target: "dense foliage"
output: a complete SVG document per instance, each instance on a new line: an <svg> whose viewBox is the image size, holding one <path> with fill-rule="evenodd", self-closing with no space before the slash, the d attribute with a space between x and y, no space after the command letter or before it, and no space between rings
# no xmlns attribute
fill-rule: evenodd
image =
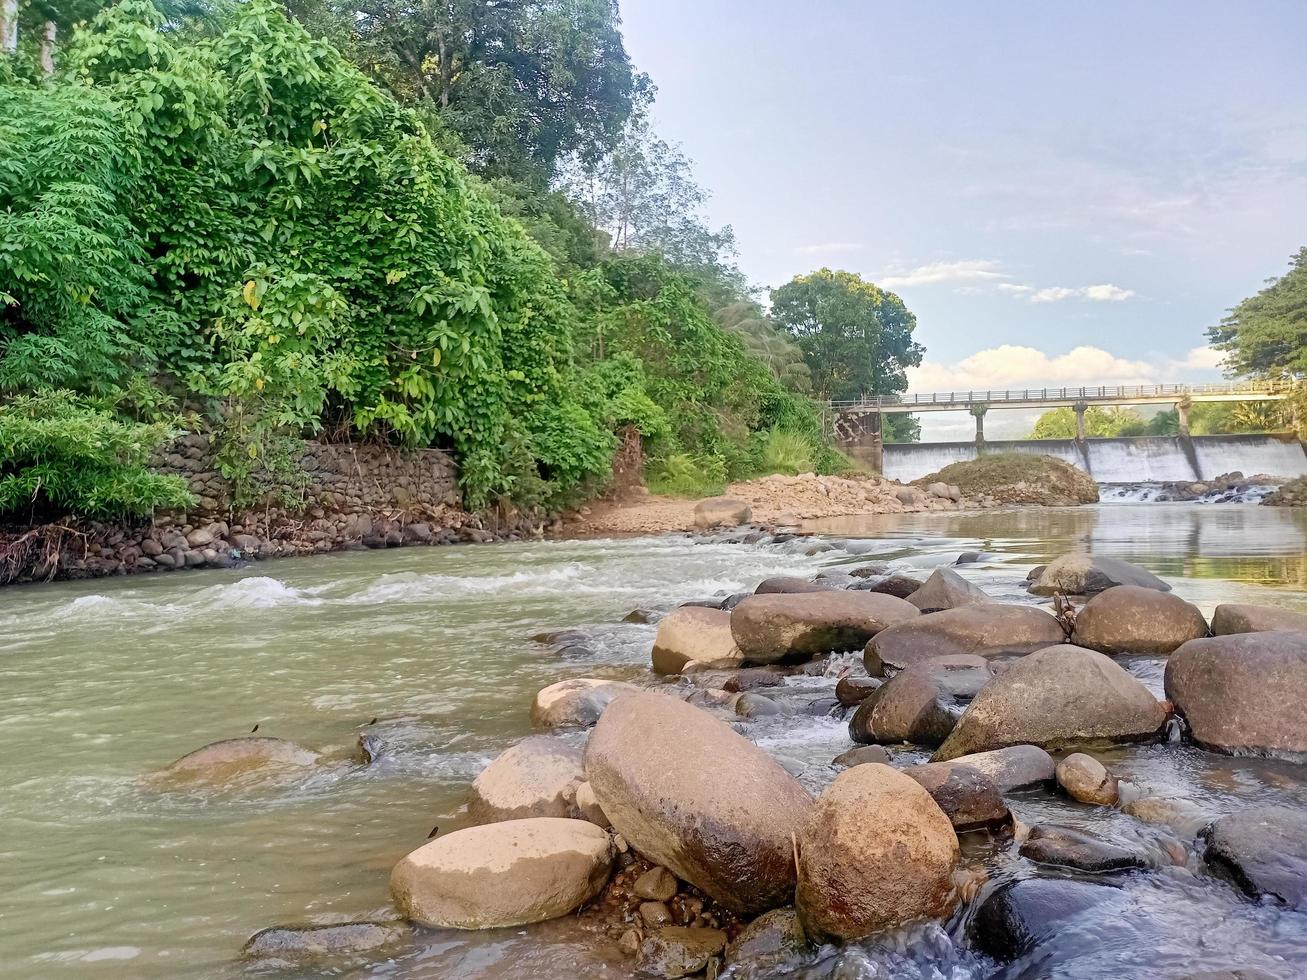
<svg viewBox="0 0 1307 980"><path fill-rule="evenodd" d="M1307 247L1303 247L1292 257L1289 271L1280 277L1269 280L1266 288L1236 305L1218 325L1210 328L1208 335L1214 346L1225 353L1225 365L1232 374L1262 376L1287 374L1300 378L1307 374Z"/></svg>

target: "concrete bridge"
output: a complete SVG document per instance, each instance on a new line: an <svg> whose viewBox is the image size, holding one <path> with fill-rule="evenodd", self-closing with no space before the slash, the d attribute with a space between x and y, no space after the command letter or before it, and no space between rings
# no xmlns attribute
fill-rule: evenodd
<svg viewBox="0 0 1307 980"><path fill-rule="evenodd" d="M883 472L882 420L884 415L967 410L975 419L977 452L985 449L984 418L990 409L1045 410L1068 407L1075 411L1077 443L1086 442L1085 412L1092 405L1119 407L1143 405L1171 405L1177 410L1181 439L1189 438L1189 408L1196 402L1280 401L1289 398L1297 385L1294 381L1266 380L1192 385L1093 386L915 393L886 396L865 396L856 400L830 402L837 445L845 454L878 472Z"/></svg>

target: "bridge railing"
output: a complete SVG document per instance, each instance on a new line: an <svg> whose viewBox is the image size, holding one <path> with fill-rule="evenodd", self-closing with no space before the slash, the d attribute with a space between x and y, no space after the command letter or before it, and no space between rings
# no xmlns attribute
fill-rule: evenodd
<svg viewBox="0 0 1307 980"><path fill-rule="evenodd" d="M1294 387L1294 382L1289 380L1227 382L1206 384L1132 385L954 391L895 395L865 395L858 399L830 401L832 408L839 409L915 405L974 405L1022 402L1071 401L1126 401L1130 399L1181 398L1186 396L1245 395L1251 397L1282 397Z"/></svg>

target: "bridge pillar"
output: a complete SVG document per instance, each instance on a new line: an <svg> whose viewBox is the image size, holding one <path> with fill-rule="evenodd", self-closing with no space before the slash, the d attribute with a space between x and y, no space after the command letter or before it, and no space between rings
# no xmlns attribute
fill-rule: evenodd
<svg viewBox="0 0 1307 980"><path fill-rule="evenodd" d="M1191 403L1187 398L1176 402L1175 406L1177 413L1179 435L1184 438L1190 437L1190 409Z"/></svg>
<svg viewBox="0 0 1307 980"><path fill-rule="evenodd" d="M883 451L882 416L879 411L856 414L838 414L833 425L837 449L877 474L883 473Z"/></svg>
<svg viewBox="0 0 1307 980"><path fill-rule="evenodd" d="M1086 403L1078 403L1073 406L1073 410L1075 414L1076 428L1076 440L1082 444L1086 441L1087 435L1085 416L1088 407Z"/></svg>
<svg viewBox="0 0 1307 980"><path fill-rule="evenodd" d="M983 454L985 450L984 423L984 418L988 410L988 405L983 404L971 405L969 410L975 419L976 429L975 441L978 455Z"/></svg>

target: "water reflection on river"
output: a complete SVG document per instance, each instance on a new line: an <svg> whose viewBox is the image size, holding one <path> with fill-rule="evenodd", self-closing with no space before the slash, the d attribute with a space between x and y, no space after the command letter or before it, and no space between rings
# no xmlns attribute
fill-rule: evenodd
<svg viewBox="0 0 1307 980"><path fill-rule="evenodd" d="M537 688L570 675L644 678L653 627L620 622L632 607L667 607L687 598L751 587L763 577L876 556L923 569L976 549L993 556L967 573L996 595L1025 599L1018 585L1031 565L1077 546L1141 562L1209 612L1218 601L1264 601L1302 608L1307 517L1268 507L1146 504L821 522L829 536L867 538L833 551L806 557L807 542L760 547L672 539L546 543L363 553L266 564L247 569L11 589L0 594L0 727L6 748L0 818L0 976L208 977L249 975L233 958L246 936L265 925L289 921L327 922L385 913L388 868L436 825L455 827L468 781L499 751L530 731L525 709ZM1068 936L1052 960L1021 976L1169 977L1197 967L1244 962L1286 977L1307 973L1307 928L1301 914L1260 907L1200 874L1194 865L1135 877L1112 930ZM395 961L342 966L342 975L491 978L620 977L626 964L566 921L502 934L427 933ZM151 793L138 776L208 741L247 733L257 721L261 731L317 747L348 746L364 727L386 741L389 754L369 769L333 762L296 781L219 796ZM1211 815L1264 799L1307 805L1302 769L1288 764L1224 759L1174 745L1118 749L1111 763L1150 792L1190 799ZM793 965L795 977L978 977L996 971L936 926L889 947L866 946ZM826 761L849 745L841 720L763 720L747 732L815 789L833 777ZM580 626L595 636L596 652L563 661L527 639L540 630ZM1083 807L1036 792L1013 802L1022 820L1088 821ZM1146 828L1119 814L1094 823L1122 836L1147 836ZM1130 668L1159 691L1161 663L1143 660ZM998 878L1021 872L1021 863L999 854L992 868Z"/></svg>

